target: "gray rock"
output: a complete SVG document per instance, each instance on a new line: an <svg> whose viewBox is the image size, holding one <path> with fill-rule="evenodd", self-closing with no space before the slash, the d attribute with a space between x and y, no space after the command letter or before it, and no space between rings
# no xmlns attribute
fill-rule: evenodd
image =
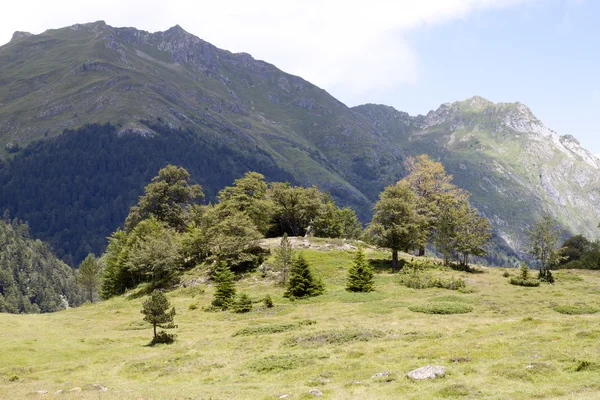
<svg viewBox="0 0 600 400"><path fill-rule="evenodd" d="M100 391L104 392L108 391L108 388L101 384L95 383L94 384L88 385L83 389L85 390L96 391Z"/></svg>
<svg viewBox="0 0 600 400"><path fill-rule="evenodd" d="M445 368L442 366L433 366L427 365L429 366L422 367L412 371L407 374L407 378L408 377L415 380L432 379L445 376Z"/></svg>
<svg viewBox="0 0 600 400"><path fill-rule="evenodd" d="M285 394L278 396L278 399L286 399L291 397L290 394Z"/></svg>
<svg viewBox="0 0 600 400"><path fill-rule="evenodd" d="M316 397L320 397L323 396L323 393L320 391L316 389L312 389L308 392L312 395Z"/></svg>
<svg viewBox="0 0 600 400"><path fill-rule="evenodd" d="M380 372L375 374L371 376L371 378L375 378L389 376L390 374L390 372L386 371L382 372Z"/></svg>
<svg viewBox="0 0 600 400"><path fill-rule="evenodd" d="M44 396L49 392L46 390L40 390L35 392L40 395Z"/></svg>

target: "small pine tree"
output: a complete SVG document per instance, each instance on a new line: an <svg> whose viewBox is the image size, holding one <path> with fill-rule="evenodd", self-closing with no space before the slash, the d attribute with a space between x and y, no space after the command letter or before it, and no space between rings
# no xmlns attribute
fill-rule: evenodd
<svg viewBox="0 0 600 400"><path fill-rule="evenodd" d="M353 292L369 292L373 290L373 272L365 258L364 250L360 248L356 253L352 267L349 269L348 274L346 290Z"/></svg>
<svg viewBox="0 0 600 400"><path fill-rule="evenodd" d="M324 285L314 276L308 263L301 253L293 262L290 271L290 275L284 297L293 298L299 298L315 296L322 294L324 290Z"/></svg>
<svg viewBox="0 0 600 400"><path fill-rule="evenodd" d="M218 307L224 310L230 307L234 301L236 292L233 273L227 265L221 260L217 260L217 264L213 274L213 279L216 284L216 289L212 303L213 307Z"/></svg>
<svg viewBox="0 0 600 400"><path fill-rule="evenodd" d="M529 269L526 263L523 262L520 269L521 270L520 277L521 279L526 280L530 279L531 278L530 274Z"/></svg>
<svg viewBox="0 0 600 400"><path fill-rule="evenodd" d="M157 334L157 326L164 328L163 324L168 324L172 327L173 319L176 313L174 306L169 312L170 303L164 294L159 291L154 291L149 298L143 304L143 308L141 312L144 316L144 321L148 322L153 325L154 335L153 339L150 344L151 345L159 343L170 343L174 340L174 336L166 333L164 331Z"/></svg>
<svg viewBox="0 0 600 400"><path fill-rule="evenodd" d="M232 307L232 311L236 313L244 313L252 311L252 303L251 299L249 295L245 293L241 293L243 294L238 295Z"/></svg>
<svg viewBox="0 0 600 400"><path fill-rule="evenodd" d="M90 253L82 262L79 267L78 272L77 278L78 282L82 287L86 293L88 298L90 302L94 302L94 296L100 283L100 275L101 269L93 254Z"/></svg>

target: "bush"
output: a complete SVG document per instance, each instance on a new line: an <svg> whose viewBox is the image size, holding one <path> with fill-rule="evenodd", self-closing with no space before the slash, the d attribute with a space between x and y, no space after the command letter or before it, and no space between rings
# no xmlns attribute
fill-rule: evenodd
<svg viewBox="0 0 600 400"><path fill-rule="evenodd" d="M244 313L252 311L252 303L251 299L248 294L243 293L239 295L238 295L232 307L232 311L236 313Z"/></svg>
<svg viewBox="0 0 600 400"><path fill-rule="evenodd" d="M412 311L429 314L457 314L468 313L473 311L473 307L467 304L458 303L450 302L442 302L438 303L432 303L421 305L416 305L407 307Z"/></svg>
<svg viewBox="0 0 600 400"><path fill-rule="evenodd" d="M523 279L523 278L519 276L517 277L512 277L509 282L510 284L519 286L530 287L535 287L540 286L540 281L537 279Z"/></svg>
<svg viewBox="0 0 600 400"><path fill-rule="evenodd" d="M272 308L274 305L272 299L270 295L266 295L264 298L263 303L266 308Z"/></svg>
<svg viewBox="0 0 600 400"><path fill-rule="evenodd" d="M451 290L455 290L464 289L466 286L465 282L460 278L451 277L450 279L445 279L434 275L428 272L421 272L414 270L415 271L405 272L400 276L400 283L405 286L415 289L440 288L443 288Z"/></svg>
<svg viewBox="0 0 600 400"><path fill-rule="evenodd" d="M149 346L153 346L159 344L170 344L174 342L176 337L176 335L167 333L168 332L163 331L159 331L157 334L149 344Z"/></svg>
<svg viewBox="0 0 600 400"><path fill-rule="evenodd" d="M541 282L544 282L552 284L555 281L553 276L550 270L548 269L544 269L539 271L538 278Z"/></svg>
<svg viewBox="0 0 600 400"><path fill-rule="evenodd" d="M558 306L554 307L554 310L560 313L570 315L594 314L598 312L598 308L586 305L578 304L580 305L566 305Z"/></svg>
<svg viewBox="0 0 600 400"><path fill-rule="evenodd" d="M504 271L503 276L503 277L507 278L511 276L511 275L508 271Z"/></svg>
<svg viewBox="0 0 600 400"><path fill-rule="evenodd" d="M520 275L515 277L512 277L509 282L510 284L515 285L527 287L536 287L540 285L540 281L531 277L528 266L524 263L522 263Z"/></svg>

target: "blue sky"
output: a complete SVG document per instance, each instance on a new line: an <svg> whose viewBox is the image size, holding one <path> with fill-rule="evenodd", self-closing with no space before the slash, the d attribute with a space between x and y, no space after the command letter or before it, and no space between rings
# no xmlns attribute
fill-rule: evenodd
<svg viewBox="0 0 600 400"><path fill-rule="evenodd" d="M521 102L529 106L537 117L560 134L571 134L592 152L600 154L600 132L595 119L600 110L600 79L597 72L600 66L600 0L371 0L364 2L341 0L233 0L218 2L207 0L108 0L82 3L78 0L30 0L25 2L7 2L0 17L0 44L8 42L15 30L40 33L47 29L102 20L113 26L130 26L149 31L161 31L178 24L191 33L221 48L236 52L246 52L317 84L350 106L369 102L387 104L412 114L425 113L443 103L461 100L478 95L495 102Z"/></svg>
<svg viewBox="0 0 600 400"><path fill-rule="evenodd" d="M415 30L408 36L419 57L418 78L414 83L405 83L389 90L377 89L365 95L370 99L376 99L412 114L423 113L440 103L463 99L476 94L495 102L519 101L529 106L537 117L560 134L572 134L586 147L595 153L600 153L600 127L598 121L600 107L600 2L578 2L554 0L526 4L502 10L476 12L465 18L432 27ZM349 102L361 101L360 95Z"/></svg>

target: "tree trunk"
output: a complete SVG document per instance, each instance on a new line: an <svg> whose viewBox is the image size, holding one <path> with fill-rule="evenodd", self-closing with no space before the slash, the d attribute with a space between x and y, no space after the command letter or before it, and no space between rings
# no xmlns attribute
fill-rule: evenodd
<svg viewBox="0 0 600 400"><path fill-rule="evenodd" d="M398 267L398 250L394 249L392 251L392 270L395 272L399 270Z"/></svg>
<svg viewBox="0 0 600 400"><path fill-rule="evenodd" d="M157 325L155 321L153 324L154 334L154 339L155 341L157 336L156 327Z"/></svg>
<svg viewBox="0 0 600 400"><path fill-rule="evenodd" d="M418 256L424 256L425 254L425 248L424 246L420 246L418 252Z"/></svg>

